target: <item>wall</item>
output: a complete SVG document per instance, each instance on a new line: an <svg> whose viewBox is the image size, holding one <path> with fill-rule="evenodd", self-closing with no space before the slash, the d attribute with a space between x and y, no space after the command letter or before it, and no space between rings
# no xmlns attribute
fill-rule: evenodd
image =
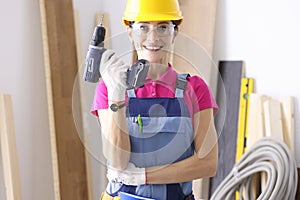
<svg viewBox="0 0 300 200"><path fill-rule="evenodd" d="M300 2L296 0L275 0L277 1L267 0L262 1L256 0L242 0L238 1L232 0L218 1L217 22L215 40L215 52L214 57L215 63L222 59L229 60L245 60L246 76L254 78L256 87L255 92L269 95L275 98L282 96L295 96L295 126L296 130L295 147L297 165L300 166L299 139L300 139L299 102L300 97L298 69L299 65L298 61L300 41L300 15L299 11L300 7Z"/></svg>
<svg viewBox="0 0 300 200"><path fill-rule="evenodd" d="M27 200L36 200L40 199L47 200L54 200L51 162L49 129L48 122L46 92L42 46L39 7L39 0L30 1L20 0L1 1L0 12L1 35L0 40L0 57L1 61L0 68L0 93L6 93L12 95L16 139L18 156L19 156L20 174L22 193L22 199ZM4 181L1 178L0 182Z"/></svg>

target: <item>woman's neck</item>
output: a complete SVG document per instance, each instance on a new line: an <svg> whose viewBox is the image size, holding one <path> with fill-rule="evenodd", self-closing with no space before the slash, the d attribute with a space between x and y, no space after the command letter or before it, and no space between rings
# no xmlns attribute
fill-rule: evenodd
<svg viewBox="0 0 300 200"><path fill-rule="evenodd" d="M166 55L165 57L160 60L156 62L150 62L150 66L149 70L148 75L152 80L156 80L162 76L168 69L169 67L170 55Z"/></svg>
<svg viewBox="0 0 300 200"><path fill-rule="evenodd" d="M162 76L168 69L168 64L155 63L151 63L150 66L148 73L148 76L153 80L155 80Z"/></svg>

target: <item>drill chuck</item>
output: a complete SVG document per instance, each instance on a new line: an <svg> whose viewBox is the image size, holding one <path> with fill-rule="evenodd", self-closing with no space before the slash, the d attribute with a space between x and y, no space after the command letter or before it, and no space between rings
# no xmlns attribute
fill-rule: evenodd
<svg viewBox="0 0 300 200"><path fill-rule="evenodd" d="M103 43L105 36L106 31L105 28L101 25L99 25L95 27L92 39L90 45L94 46L103 47L104 47L104 41Z"/></svg>

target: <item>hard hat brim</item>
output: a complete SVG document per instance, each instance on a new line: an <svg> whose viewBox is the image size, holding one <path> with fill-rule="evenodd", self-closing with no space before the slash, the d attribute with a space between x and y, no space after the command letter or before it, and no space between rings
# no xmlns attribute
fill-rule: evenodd
<svg viewBox="0 0 300 200"><path fill-rule="evenodd" d="M174 17L174 15L161 15L163 14L155 15L142 15L136 16L136 14L135 14L131 16L128 14L126 18L124 16L122 20L122 21L125 26L131 25L130 24L131 21L138 22L143 22L160 21L176 21L176 24L179 25L182 23L183 19L183 17Z"/></svg>

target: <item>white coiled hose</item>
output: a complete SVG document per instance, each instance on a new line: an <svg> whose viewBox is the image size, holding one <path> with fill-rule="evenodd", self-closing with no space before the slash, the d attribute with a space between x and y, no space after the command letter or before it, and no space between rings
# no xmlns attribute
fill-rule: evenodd
<svg viewBox="0 0 300 200"><path fill-rule="evenodd" d="M256 142L241 158L235 165L232 170L213 193L211 200L230 200L235 199L236 191L240 191L240 200L243 199L241 192L244 187L244 199L246 200L253 199L251 195L251 181L255 174L262 172L266 172L267 178L266 186L257 199L260 200L294 200L295 198L298 183L297 166L293 156L285 143L279 139L274 137L264 137Z"/></svg>

